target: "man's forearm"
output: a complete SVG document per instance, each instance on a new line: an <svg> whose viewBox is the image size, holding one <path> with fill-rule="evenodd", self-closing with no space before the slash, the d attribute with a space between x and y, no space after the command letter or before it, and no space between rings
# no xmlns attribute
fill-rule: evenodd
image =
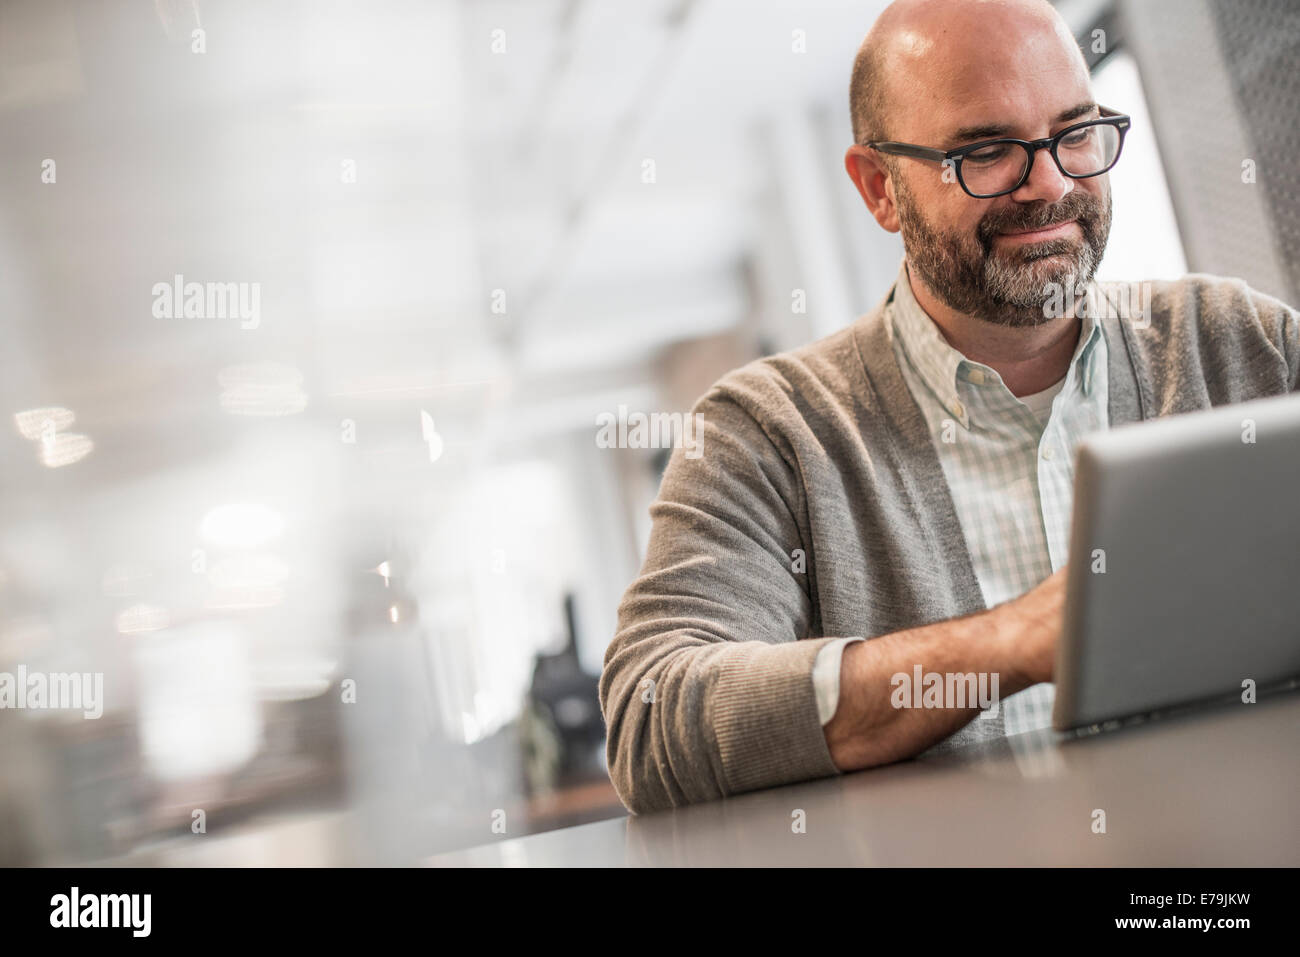
<svg viewBox="0 0 1300 957"><path fill-rule="evenodd" d="M858 770L910 757L951 735L979 714L978 701L972 707L894 707L891 680L895 674L911 675L918 664L924 673L997 675L999 697L1007 696L1050 677L1063 595L1063 569L1042 585L1018 599L979 613L850 644L842 654L840 700L834 716L824 729L831 758L841 771Z"/></svg>

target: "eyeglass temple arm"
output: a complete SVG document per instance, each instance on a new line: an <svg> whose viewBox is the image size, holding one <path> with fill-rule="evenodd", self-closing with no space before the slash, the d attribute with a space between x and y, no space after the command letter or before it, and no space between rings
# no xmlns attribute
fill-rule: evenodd
<svg viewBox="0 0 1300 957"><path fill-rule="evenodd" d="M879 152L941 162L947 159L948 155L944 151L907 144L894 142L867 142L865 146L875 149Z"/></svg>

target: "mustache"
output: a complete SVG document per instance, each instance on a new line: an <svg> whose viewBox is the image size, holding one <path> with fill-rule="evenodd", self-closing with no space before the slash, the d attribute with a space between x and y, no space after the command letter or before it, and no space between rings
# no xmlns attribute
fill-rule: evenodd
<svg viewBox="0 0 1300 957"><path fill-rule="evenodd" d="M1087 240L1094 234L1096 225L1104 211L1104 204L1101 199L1079 192L1072 192L1056 203L1051 205L1019 204L1000 209L992 210L983 218L977 228L977 238L987 254L991 251L995 235L1007 230L1019 231L1045 228L1071 220L1077 220Z"/></svg>

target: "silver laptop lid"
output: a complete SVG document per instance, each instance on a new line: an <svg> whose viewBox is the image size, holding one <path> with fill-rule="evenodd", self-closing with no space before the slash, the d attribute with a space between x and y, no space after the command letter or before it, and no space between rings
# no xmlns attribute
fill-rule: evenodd
<svg viewBox="0 0 1300 957"><path fill-rule="evenodd" d="M1063 730L1242 691L1247 679L1262 689L1300 674L1300 396L1282 396L1129 425L1085 439L1078 454L1064 630L1058 651L1053 726Z"/></svg>

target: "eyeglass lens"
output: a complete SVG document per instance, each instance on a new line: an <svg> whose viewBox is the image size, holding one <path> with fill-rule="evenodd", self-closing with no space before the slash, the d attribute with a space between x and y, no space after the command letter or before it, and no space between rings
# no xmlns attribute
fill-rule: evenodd
<svg viewBox="0 0 1300 957"><path fill-rule="evenodd" d="M964 155L961 164L961 176L968 190L980 194L998 193L1014 188L1024 175L1030 156L1029 150L1014 143L997 143ZM1058 163L1064 173L1078 178L1102 173L1114 162L1120 146L1120 132L1115 125L1101 124L1075 130L1060 140L1056 152Z"/></svg>

